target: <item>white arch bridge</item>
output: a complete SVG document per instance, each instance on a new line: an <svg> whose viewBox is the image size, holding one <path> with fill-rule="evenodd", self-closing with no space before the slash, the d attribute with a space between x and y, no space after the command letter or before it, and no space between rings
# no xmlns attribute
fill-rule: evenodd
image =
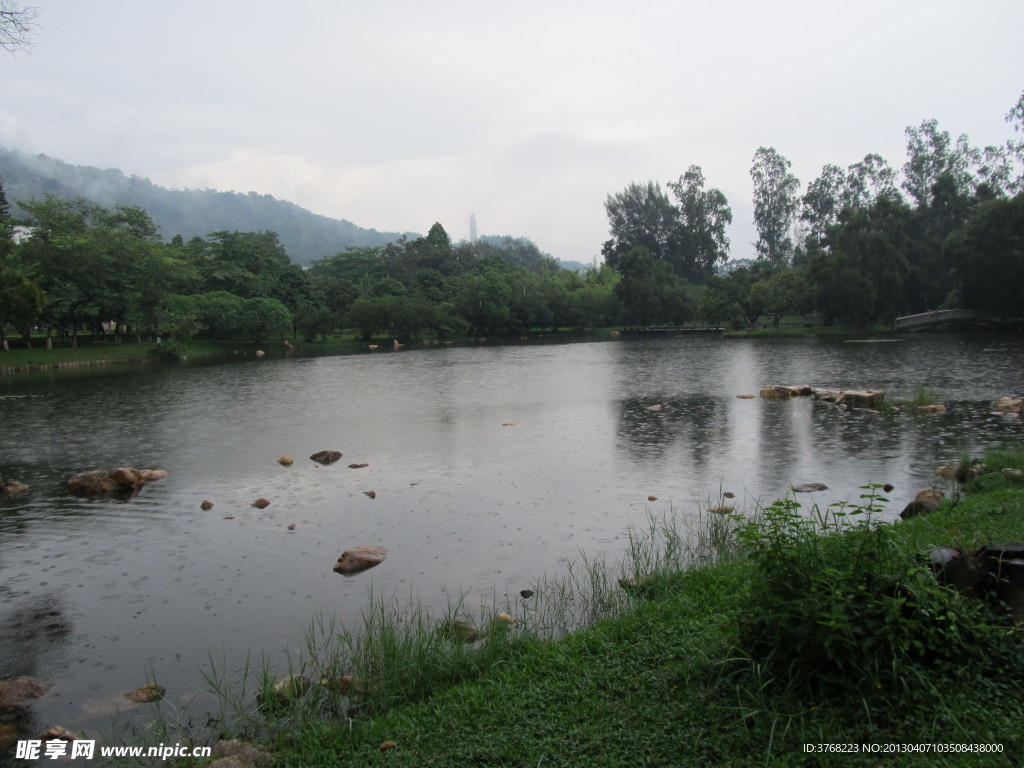
<svg viewBox="0 0 1024 768"><path fill-rule="evenodd" d="M935 327L943 324L964 322L969 323L987 323L987 318L976 310L960 309L946 309L933 311L900 317L896 318L895 327L897 331L915 331Z"/></svg>

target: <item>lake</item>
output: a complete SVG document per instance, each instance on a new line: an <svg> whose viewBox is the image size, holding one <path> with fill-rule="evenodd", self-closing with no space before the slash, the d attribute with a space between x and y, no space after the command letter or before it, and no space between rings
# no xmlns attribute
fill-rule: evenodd
<svg viewBox="0 0 1024 768"><path fill-rule="evenodd" d="M0 501L0 678L23 674L56 681L34 708L36 734L48 725L104 730L116 709L130 710L123 693L155 678L179 704L204 687L199 669L212 657L240 666L248 653L281 666L317 612L355 623L370 594L418 599L426 606L444 606L453 594L489 604L585 554L617 558L625 549L628 527L672 508L687 514L724 491L767 503L787 493L791 484L822 482L830 488L800 502L857 501L864 483L892 483L892 517L924 486L942 487L933 470L965 455L1019 444L1024 426L990 414L989 402L1024 389L1024 340L1009 336L931 334L850 342L812 338L733 340L710 336L588 343L393 350L350 356L255 359L250 351L231 364L130 366L0 376L0 473L30 485L29 495ZM939 415L850 413L810 398L776 401L737 398L773 383L885 390L890 401L909 400L920 385L935 391L950 410ZM167 469L169 476L128 501L80 499L67 494L63 485L73 472L120 466ZM331 571L341 551L356 545L384 545L391 553L379 567L349 579ZM323 448L344 452L336 464L321 466L307 458ZM282 453L296 458L291 468L277 464ZM250 506L260 496L272 502L263 510Z"/></svg>

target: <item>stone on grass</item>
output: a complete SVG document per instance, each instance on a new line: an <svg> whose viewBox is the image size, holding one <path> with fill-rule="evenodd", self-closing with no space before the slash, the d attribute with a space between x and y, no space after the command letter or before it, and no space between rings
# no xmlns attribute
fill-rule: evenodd
<svg viewBox="0 0 1024 768"><path fill-rule="evenodd" d="M453 642L474 643L487 637L487 633L475 627L467 622L459 620L452 620L442 623L438 628L438 633L443 637Z"/></svg>
<svg viewBox="0 0 1024 768"><path fill-rule="evenodd" d="M269 753L251 744L235 740L221 741L214 745L211 751L211 756L216 759L210 764L210 768L268 768L272 766L273 758Z"/></svg>
<svg viewBox="0 0 1024 768"><path fill-rule="evenodd" d="M942 502L944 498L943 494L939 491L930 488L919 491L914 500L908 504L900 514L900 517L905 520L920 514L924 514L934 512Z"/></svg>

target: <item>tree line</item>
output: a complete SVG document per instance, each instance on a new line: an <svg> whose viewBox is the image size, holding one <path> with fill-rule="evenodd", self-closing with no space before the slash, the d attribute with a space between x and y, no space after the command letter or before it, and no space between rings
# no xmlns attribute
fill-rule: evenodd
<svg viewBox="0 0 1024 768"><path fill-rule="evenodd" d="M817 313L824 324L891 325L897 316L942 308L974 308L1004 320L1024 317L1024 139L1024 92L1005 118L1014 127L1014 137L1003 146L973 147L964 134L954 139L932 119L906 129L907 159L899 172L877 153L845 168L829 163L804 190L789 161L774 148L761 146L754 154L752 168L756 260L730 261L725 229L733 215L723 192L706 188L702 168L693 165L664 191L655 182L629 184L625 190L607 196L605 205L611 237L602 248L605 261L620 275L616 288L627 322L644 324L680 322L693 319L743 326L769 316L776 325L785 315Z"/></svg>
<svg viewBox="0 0 1024 768"><path fill-rule="evenodd" d="M203 238L162 240L149 214L137 205L106 208L81 200L66 200L51 196L18 202L26 216L14 219L0 183L0 343L7 350L12 334L30 347L42 328L47 342L75 346L83 330L121 340L125 333L160 340L169 353L179 353L197 332L213 338L245 338L258 345L274 334L313 341L345 328L366 339L379 335L405 342L421 334L444 340L463 335L521 334L532 330L607 326L619 323L622 307L613 290L618 276L607 267L596 265L582 274L565 269L526 238L483 238L476 243L453 243L439 222L424 236L375 247L354 247L314 262L308 269L292 262L275 232L214 232Z"/></svg>
<svg viewBox="0 0 1024 768"><path fill-rule="evenodd" d="M146 209L129 205L110 207L49 196L17 202L25 215L14 218L0 182L0 345L6 350L13 335L29 347L41 328L48 343L75 345L82 329L120 339L124 333L161 339L172 354L200 332L215 338L246 338L258 345L274 333L312 341L346 328L366 339L381 335L404 342L422 335L446 340L462 335L516 335L536 330L704 322L742 326L791 314L819 313L824 323L892 324L896 316L945 307L975 308L1002 318L1024 318L1024 136L1024 93L1006 117L1017 133L1004 147L973 148L965 135L955 140L932 119L907 129L907 159L900 172L874 153L846 168L828 164L803 192L789 161L773 148L758 148L752 163L757 259L730 262L726 229L733 217L724 193L707 185L701 168L693 165L664 191L655 182L633 183L604 202L611 236L602 249L604 260L581 273L565 269L526 238L489 238L454 244L438 222L426 234L375 247L352 247L302 267L292 262L275 232L216 231L204 237L163 239Z"/></svg>

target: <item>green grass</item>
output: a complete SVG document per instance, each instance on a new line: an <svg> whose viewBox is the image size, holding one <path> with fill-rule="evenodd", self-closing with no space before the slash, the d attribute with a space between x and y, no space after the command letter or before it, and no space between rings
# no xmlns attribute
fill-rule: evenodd
<svg viewBox="0 0 1024 768"><path fill-rule="evenodd" d="M363 626L355 633L319 619L287 673L328 681L343 673L366 682L362 692L337 693L319 684L293 702L273 708L255 706L274 678L266 668L244 664L240 674L215 666L209 682L223 704L196 737L233 736L257 740L274 753L274 766L785 766L1016 766L1024 763L1024 703L1017 690L1024 675L1024 634L993 607L938 585L920 558L935 546L956 545L969 552L987 542L1024 540L1024 485L998 469L1024 466L1024 450L985 457L990 471L940 511L894 524L876 522L880 489L868 486L859 505L805 510L787 500L752 513L651 516L647 530L631 532L631 553L618 565L583 560L563 576L540 581L535 596L502 598L486 611L470 611L458 600L438 617L391 601L370 600ZM1002 754L957 753L849 754L804 752L804 744L837 745L1000 744ZM457 644L439 630L457 618L490 630L487 640ZM494 620L505 609L518 620L510 625ZM785 656L791 645L802 648L795 658ZM800 610L785 618L790 603Z"/></svg>

